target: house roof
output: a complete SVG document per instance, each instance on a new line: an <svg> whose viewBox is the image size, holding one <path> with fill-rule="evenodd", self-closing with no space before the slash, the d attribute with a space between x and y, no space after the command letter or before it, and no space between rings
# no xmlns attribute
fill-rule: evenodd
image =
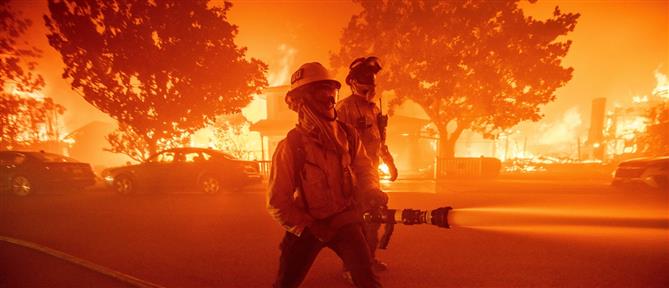
<svg viewBox="0 0 669 288"><path fill-rule="evenodd" d="M297 123L293 120L276 120L264 119L252 124L250 127L250 130L260 132L264 136L285 136L291 128L292 129Z"/></svg>
<svg viewBox="0 0 669 288"><path fill-rule="evenodd" d="M92 121L74 130L64 137L64 139L74 139L81 135L85 134L89 134L89 131L92 132L111 133L117 126L112 123L100 121Z"/></svg>

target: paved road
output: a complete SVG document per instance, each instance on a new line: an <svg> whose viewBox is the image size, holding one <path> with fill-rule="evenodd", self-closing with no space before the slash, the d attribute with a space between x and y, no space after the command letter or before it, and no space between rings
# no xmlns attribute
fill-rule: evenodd
<svg viewBox="0 0 669 288"><path fill-rule="evenodd" d="M459 226L449 230L429 226L397 226L388 251L380 251L380 258L389 263L391 270L380 275L386 287L667 287L669 280L669 193L662 191L615 190L598 181L540 180L502 180L497 181L447 182L435 188L434 183L404 181L390 187L390 206L427 209L448 205L456 208L452 221ZM22 198L0 195L0 235L35 242L166 287L269 287L276 272L279 241L283 230L266 214L262 186L240 192L213 196L192 194L143 195L123 197L99 189L76 194L43 194ZM0 287L92 287L126 287L111 280L28 251L0 243ZM348 287L340 277L340 263L332 251L323 251L302 287ZM51 275L39 281L33 275Z"/></svg>

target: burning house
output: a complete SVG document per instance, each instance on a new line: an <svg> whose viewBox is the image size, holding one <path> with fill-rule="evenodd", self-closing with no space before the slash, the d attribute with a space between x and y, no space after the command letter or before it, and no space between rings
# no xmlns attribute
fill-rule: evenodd
<svg viewBox="0 0 669 288"><path fill-rule="evenodd" d="M642 145L640 136L644 135L650 131L658 131L669 139L669 119L662 114L653 116L652 109L658 109L666 112L669 108L669 86L666 75L660 73L656 71L657 86L652 92L651 96L634 96L632 99L632 105L624 107L622 106L617 106L611 111L607 112L603 133L606 145L605 156L608 159L623 159L642 155L646 149Z"/></svg>
<svg viewBox="0 0 669 288"><path fill-rule="evenodd" d="M110 152L105 149L109 149L110 145L105 137L116 129L117 125L111 123L99 121L93 121L76 129L63 138L68 144L68 155L78 160L89 163L93 166L96 171L102 170L102 168L122 165L131 160L130 158L122 154Z"/></svg>
<svg viewBox="0 0 669 288"><path fill-rule="evenodd" d="M2 114L0 118L0 150L5 149L43 151L61 154L67 154L67 144L62 139L65 129L62 117L66 108L54 102L52 98L46 96L40 91L28 92L20 90L14 85L8 85L0 93L0 110Z"/></svg>

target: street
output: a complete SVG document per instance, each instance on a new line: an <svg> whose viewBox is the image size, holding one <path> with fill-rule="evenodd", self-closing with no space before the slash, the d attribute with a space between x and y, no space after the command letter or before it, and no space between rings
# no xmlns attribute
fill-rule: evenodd
<svg viewBox="0 0 669 288"><path fill-rule="evenodd" d="M389 271L378 274L385 287L667 287L669 281L669 192L634 189L621 190L610 187L606 181L588 180L571 181L567 180L500 179L487 181L442 182L435 190L433 182L405 181L386 185L392 208L434 209L443 206L454 207L451 230L428 225L396 226L388 250L378 251L378 258L389 264ZM212 196L189 193L154 194L120 196L106 190L94 189L78 193L60 192L18 197L3 194L0 203L0 235L39 244L164 287L270 287L277 270L279 252L278 245L284 232L265 210L265 186L258 186L236 192ZM123 283L46 255L0 241L0 287L129 287ZM341 277L341 263L332 251L324 250L316 260L302 287L350 287Z"/></svg>

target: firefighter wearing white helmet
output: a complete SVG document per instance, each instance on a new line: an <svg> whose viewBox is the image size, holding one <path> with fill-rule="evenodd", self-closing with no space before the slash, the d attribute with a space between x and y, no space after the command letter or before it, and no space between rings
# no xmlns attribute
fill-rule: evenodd
<svg viewBox="0 0 669 288"><path fill-rule="evenodd" d="M290 108L298 113L298 123L278 145L273 156L268 186L267 205L269 213L286 231L280 246L279 272L273 287L296 287L300 285L321 249L327 247L335 251L351 274L354 284L359 287L382 287L372 268L372 256L365 239L362 222L362 212L387 204L387 196L380 191L377 172L366 153L354 128L336 120L335 99L341 85L320 63L313 62L301 65L291 78L291 88L284 99Z"/></svg>

